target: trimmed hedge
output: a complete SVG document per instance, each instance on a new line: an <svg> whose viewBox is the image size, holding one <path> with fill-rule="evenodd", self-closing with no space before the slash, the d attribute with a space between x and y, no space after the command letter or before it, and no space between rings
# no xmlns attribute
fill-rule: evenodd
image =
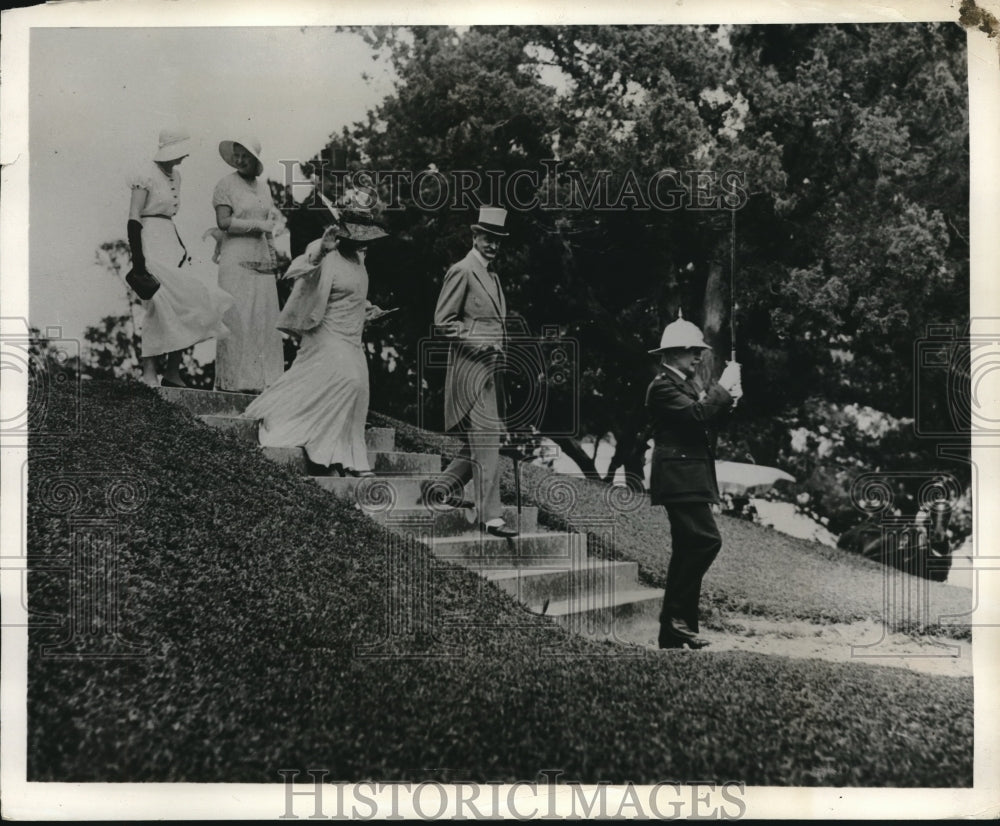
<svg viewBox="0 0 1000 826"><path fill-rule="evenodd" d="M820 623L882 620L885 614L884 593L886 576L898 579L905 576L856 554L783 534L770 528L725 516L716 516L724 546L704 580L702 608L710 625L712 608L780 619L797 619ZM556 474L541 466L522 464L522 504L538 505L540 522L556 529L571 529L588 532L590 554L639 562L641 579L650 586L665 587L671 532L664 508L650 506L647 494L634 495L621 487L613 488L596 481ZM915 633L931 633L961 639L972 639L967 617L973 606L970 590L919 579L920 589L926 585L927 602L919 601L919 616L888 616L894 630ZM418 452L431 451L456 452L459 446L455 440L426 432L381 414L372 414L373 423L396 428L398 448ZM502 493L505 501L514 502L513 463L503 457ZM941 624L939 617L953 618ZM613 541L608 540L613 525ZM926 628L918 626L926 618Z"/></svg>
<svg viewBox="0 0 1000 826"><path fill-rule="evenodd" d="M137 383L91 381L83 385L79 431L58 440L33 437L30 449L28 506L29 587L28 780L70 782L107 781L280 782L279 769L329 769L329 780L534 780L541 769L560 769L565 780L652 783L663 779L740 780L753 785L970 786L972 781L972 680L934 677L888 668L736 653L657 652L588 642L525 610L501 591L465 570L436 562L421 546L402 547L373 521L227 435L205 427ZM102 517L117 526L121 635L148 650L131 661L86 658L92 639L76 639L77 654L58 659L41 650L66 638L71 583L66 568L79 515ZM53 386L45 426L72 429L72 397ZM144 483L149 499L132 513L109 493L116 483ZM401 617L412 617L411 633L391 633ZM55 496L59 484L75 487L75 497Z"/></svg>

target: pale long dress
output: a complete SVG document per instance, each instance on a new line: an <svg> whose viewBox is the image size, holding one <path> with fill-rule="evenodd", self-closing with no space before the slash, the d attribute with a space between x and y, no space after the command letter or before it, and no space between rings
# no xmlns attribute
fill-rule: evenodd
<svg viewBox="0 0 1000 826"><path fill-rule="evenodd" d="M362 341L369 276L363 264L350 261L335 251L327 254L323 265L334 269L330 294L321 324L303 334L299 351L290 369L248 406L243 416L260 419L259 441L262 446L302 446L312 462L323 465L339 464L358 470L370 470L364 435L369 403L369 374Z"/></svg>
<svg viewBox="0 0 1000 826"><path fill-rule="evenodd" d="M261 391L280 377L284 367L282 338L276 327L279 312L277 291L274 274L264 274L247 267L243 263L269 264L272 256L267 240L261 235L233 234L226 232L220 244L218 279L219 287L233 296L235 304L223 319L231 333L227 340L218 342L215 371L215 389ZM230 206L234 218L260 220L281 216L273 204L268 184L259 178L251 183L235 172L219 181L213 194L213 206Z"/></svg>
<svg viewBox="0 0 1000 826"><path fill-rule="evenodd" d="M131 177L130 188L146 191L146 196L141 211L143 253L147 268L162 284L151 300L143 301L144 315L141 326L141 356L150 357L183 350L212 337L223 338L230 333L223 321L224 314L233 304L233 298L215 285L210 265L191 259L181 242L172 219L179 207L180 171L175 165L170 176L152 161L149 166Z"/></svg>

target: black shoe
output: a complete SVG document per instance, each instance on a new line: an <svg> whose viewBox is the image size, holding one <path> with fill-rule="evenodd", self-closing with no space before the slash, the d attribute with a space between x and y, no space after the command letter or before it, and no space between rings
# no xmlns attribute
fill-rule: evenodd
<svg viewBox="0 0 1000 826"><path fill-rule="evenodd" d="M518 536L518 531L514 529L510 528L505 525L486 525L484 522L481 526L483 531L489 535L502 538L507 538L509 539Z"/></svg>
<svg viewBox="0 0 1000 826"><path fill-rule="evenodd" d="M704 638L698 636L685 621L677 619L671 619L666 626L661 625L658 643L660 648L680 648L701 649L709 646L710 642Z"/></svg>
<svg viewBox="0 0 1000 826"><path fill-rule="evenodd" d="M164 377L165 378L161 378L160 384L162 387L184 389L190 389L188 385L182 382L178 383L168 379Z"/></svg>

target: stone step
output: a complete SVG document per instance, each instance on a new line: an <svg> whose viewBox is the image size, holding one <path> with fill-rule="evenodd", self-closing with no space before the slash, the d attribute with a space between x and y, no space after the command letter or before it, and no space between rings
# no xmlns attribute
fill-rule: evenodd
<svg viewBox="0 0 1000 826"><path fill-rule="evenodd" d="M253 394L233 393L221 391L213 391L179 388L159 387L156 391L167 401L185 408L194 415L208 415L239 416L246 408L257 396Z"/></svg>
<svg viewBox="0 0 1000 826"><path fill-rule="evenodd" d="M522 534L511 539L499 538L477 532L456 536L435 537L431 550L438 558L445 559L472 569L484 575L489 568L507 568L526 565L551 565L554 560L574 560L581 562L586 559L586 534L551 533L541 532Z"/></svg>
<svg viewBox="0 0 1000 826"><path fill-rule="evenodd" d="M532 606L542 604L547 600L559 602L591 592L596 595L605 594L609 600L615 594L622 594L638 589L638 563L589 558L582 560L571 559L565 564L556 567L546 564L542 567L483 570L485 577L522 602Z"/></svg>
<svg viewBox="0 0 1000 826"><path fill-rule="evenodd" d="M531 610L541 613L544 606L544 613L572 631L589 636L614 636L616 629L624 630L637 622L643 622L659 616L663 601L663 590L638 587L631 590L607 592L586 591L563 600L551 601L546 605L536 602L527 604Z"/></svg>
<svg viewBox="0 0 1000 826"><path fill-rule="evenodd" d="M424 518L434 518L434 535L439 536L452 536L469 533L475 526L469 522L466 514L473 511L462 509L453 509L435 514L423 507L397 507L390 512L380 511L371 513L371 517L388 528L402 520L418 521ZM503 516L507 524L518 529L522 533L537 533L537 524L538 508L531 506L523 507L519 519L515 505L503 507Z"/></svg>
<svg viewBox="0 0 1000 826"><path fill-rule="evenodd" d="M421 477L385 477L363 478L321 477L311 476L311 480L335 496L352 500L371 515L399 507L414 509L419 505Z"/></svg>
<svg viewBox="0 0 1000 826"><path fill-rule="evenodd" d="M429 476L440 472L440 458L435 454L387 452L369 450L368 457L371 469L380 475L393 475L398 474L410 476L417 474ZM261 449L267 458L296 470L304 475L308 473L305 452L301 447L265 447Z"/></svg>
<svg viewBox="0 0 1000 826"><path fill-rule="evenodd" d="M202 414L197 417L211 427L232 432L239 438L256 444L258 440L258 420L245 418L241 416L228 416L208 414ZM365 439L368 450L389 453L394 452L395 432L394 428L382 428L373 427L365 429Z"/></svg>

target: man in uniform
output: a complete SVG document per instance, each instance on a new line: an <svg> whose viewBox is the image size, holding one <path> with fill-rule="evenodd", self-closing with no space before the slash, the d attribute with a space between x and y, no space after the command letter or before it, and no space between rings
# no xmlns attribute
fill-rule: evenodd
<svg viewBox="0 0 1000 826"><path fill-rule="evenodd" d="M721 539L712 512L712 505L719 502L713 443L708 431L709 423L719 420L742 394L739 363L730 361L717 382L701 390L692 380L703 353L709 348L697 326L680 318L665 328L659 348L649 352L661 355L661 370L647 390L646 403L652 421L655 444L652 459L650 487L652 504L665 506L670 521L672 545L658 640L660 648L701 648L708 645L708 641L698 635L698 608L702 579L721 548Z"/></svg>
<svg viewBox="0 0 1000 826"><path fill-rule="evenodd" d="M445 430L460 432L464 442L463 449L434 483L424 486L424 502L433 500L435 491L447 491L436 500L455 507L475 505L482 530L491 535L510 538L517 535L517 531L505 525L501 508L499 484L499 452L504 426L505 404L502 373L505 342L506 301L493 262L505 237L506 209L483 206L480 210L478 223L471 225L473 237L472 248L464 258L450 268L444 279L435 312L435 325L439 333L451 340L444 391ZM473 482L473 502L462 499L462 491L470 478Z"/></svg>

